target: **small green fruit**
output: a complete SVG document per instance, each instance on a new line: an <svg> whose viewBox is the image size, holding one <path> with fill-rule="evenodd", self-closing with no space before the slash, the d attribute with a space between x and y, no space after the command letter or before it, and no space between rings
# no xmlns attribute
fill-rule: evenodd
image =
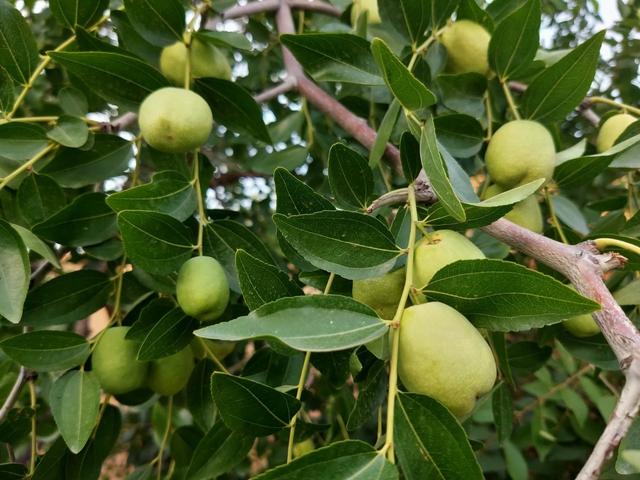
<svg viewBox="0 0 640 480"><path fill-rule="evenodd" d="M232 353L235 348L236 344L235 342L222 341L199 338L195 338L190 344L196 358L201 359L205 358L207 354L201 342L203 342L218 360L222 360Z"/></svg>
<svg viewBox="0 0 640 480"><path fill-rule="evenodd" d="M92 367L103 390L111 394L122 394L131 392L144 386L148 368L148 363L138 362L137 355L139 344L133 341L124 339L130 327L113 327L107 329L98 341L92 355Z"/></svg>
<svg viewBox="0 0 640 480"><path fill-rule="evenodd" d="M149 373L147 380L147 386L156 393L166 396L171 396L176 394L184 388L188 381L194 366L194 361L193 352L189 346L172 355L151 362Z"/></svg>
<svg viewBox="0 0 640 480"><path fill-rule="evenodd" d="M491 349L479 331L462 315L451 307L439 302L430 302L406 308L401 321L398 366L399 377L408 391L430 396L443 404L458 417L465 417L473 410L476 398L490 391L496 381L496 365Z"/></svg>
<svg viewBox="0 0 640 480"><path fill-rule="evenodd" d="M351 21L352 25L355 25L360 15L367 11L367 19L368 24L377 24L381 23L381 18L379 12L377 0L354 0L351 11Z"/></svg>
<svg viewBox="0 0 640 480"><path fill-rule="evenodd" d="M190 259L184 263L179 272L176 287L177 299L180 306L185 313L204 322L210 322L220 317L226 308L229 300L229 285L224 270L218 261L211 257L199 256Z"/></svg>
<svg viewBox="0 0 640 480"><path fill-rule="evenodd" d="M503 188L508 189L542 178L549 180L553 177L555 162L555 146L552 136L544 126L538 122L527 120L515 120L505 124L496 131L489 143L485 157L486 166L491 179Z"/></svg>
<svg viewBox="0 0 640 480"><path fill-rule="evenodd" d="M231 79L231 67L226 57L217 47L201 41L196 38L192 42L189 49L191 65L191 76L194 78L211 77L224 79L228 80ZM174 84L180 86L184 86L186 69L187 48L183 42L179 41L163 49L160 58L160 68L163 74Z"/></svg>
<svg viewBox="0 0 640 480"><path fill-rule="evenodd" d="M563 325L567 331L577 337L588 337L600 333L600 328L593 318L591 314L583 314L564 321Z"/></svg>
<svg viewBox="0 0 640 480"><path fill-rule="evenodd" d="M447 69L454 73L468 73L473 72L485 75L489 74L488 51L491 35L479 24L469 20L459 20L444 29L439 39L443 46L446 48L448 57L447 64Z"/></svg>
<svg viewBox="0 0 640 480"><path fill-rule="evenodd" d="M439 230L424 236L417 245L415 250L414 267L414 286L418 288L422 288L427 285L438 270L458 260L479 259L485 259L483 252L464 236L454 231L448 230Z"/></svg>
<svg viewBox="0 0 640 480"><path fill-rule="evenodd" d="M537 233L542 233L544 227L544 223L541 208L534 194L515 204L511 211L506 214L505 218L518 225ZM505 190L494 184L487 188L485 194L485 198L490 198L503 192Z"/></svg>
<svg viewBox="0 0 640 480"><path fill-rule="evenodd" d="M293 449L293 457L298 458L311 452L315 450L315 445L312 439L310 438L301 442L295 443Z"/></svg>
<svg viewBox="0 0 640 480"><path fill-rule="evenodd" d="M380 317L386 319L392 319L395 313L403 291L405 278L405 269L402 268L382 276L363 280L357 280L353 281L352 292L352 297L356 300L373 308Z"/></svg>
<svg viewBox="0 0 640 480"><path fill-rule="evenodd" d="M631 115L627 114L617 114L608 118L601 126L597 136L596 145L598 152L603 152L613 147L616 141L628 126L635 122L637 119Z"/></svg>
<svg viewBox="0 0 640 480"><path fill-rule="evenodd" d="M211 133L213 119L210 107L202 97L191 91L179 88L166 87L149 94L140 106L138 119L141 133L146 142L154 148L160 151L170 153L182 153L193 150L205 143Z"/></svg>

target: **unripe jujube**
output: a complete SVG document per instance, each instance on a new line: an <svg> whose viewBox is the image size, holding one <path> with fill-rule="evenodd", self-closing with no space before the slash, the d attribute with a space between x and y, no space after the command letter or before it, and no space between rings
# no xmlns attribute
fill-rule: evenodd
<svg viewBox="0 0 640 480"><path fill-rule="evenodd" d="M352 295L354 299L371 307L376 311L381 318L388 319L392 319L395 313L403 291L406 273L404 267L395 271L382 276L363 280L353 280Z"/></svg>
<svg viewBox="0 0 640 480"><path fill-rule="evenodd" d="M189 48L191 73L192 78L211 77L220 78L228 80L231 78L231 67L224 53L214 46L195 38L191 43ZM174 84L183 87L185 83L187 48L181 40L169 46L165 47L162 51L160 58L160 68L163 74Z"/></svg>
<svg viewBox="0 0 640 480"><path fill-rule="evenodd" d="M442 44L447 50L447 68L453 73L468 73L473 72L485 75L489 74L488 51L491 35L478 23L468 20L459 20L444 29L439 39Z"/></svg>
<svg viewBox="0 0 640 480"><path fill-rule="evenodd" d="M608 118L601 126L599 130L596 143L597 151L599 152L603 152L613 147L616 141L629 125L635 122L636 118L628 114L617 114Z"/></svg>
<svg viewBox="0 0 640 480"><path fill-rule="evenodd" d="M525 199L515 204L512 209L504 217L518 225L537 233L542 233L544 226L544 222L541 209L535 195L531 195ZM485 198L490 198L505 191L497 185L492 185L485 191Z"/></svg>
<svg viewBox="0 0 640 480"><path fill-rule="evenodd" d="M166 396L171 396L181 391L187 383L194 367L194 357L191 348L189 346L172 355L155 360L150 364L147 382L147 386L156 393Z"/></svg>
<svg viewBox="0 0 640 480"><path fill-rule="evenodd" d="M216 259L206 256L200 256L189 259L180 269L176 285L176 292L179 305L186 314L205 322L213 321L220 317L226 308L229 300L229 285L223 268Z"/></svg>

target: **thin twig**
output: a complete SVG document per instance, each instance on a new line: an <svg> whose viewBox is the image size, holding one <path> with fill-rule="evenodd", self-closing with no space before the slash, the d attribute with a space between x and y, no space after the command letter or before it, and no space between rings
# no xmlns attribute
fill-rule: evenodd
<svg viewBox="0 0 640 480"><path fill-rule="evenodd" d="M288 77L283 82L261 93L254 96L254 100L259 103L263 103L267 102L280 95L288 92L295 88L295 81L292 77Z"/></svg>
<svg viewBox="0 0 640 480"><path fill-rule="evenodd" d="M28 380L27 370L21 366L15 382L3 404L0 408L0 423L4 421L9 412L13 407L17 401L22 391Z"/></svg>
<svg viewBox="0 0 640 480"><path fill-rule="evenodd" d="M343 12L338 8L326 2L318 0L287 0L292 9L297 9L322 13L332 16L336 17L340 17Z"/></svg>
<svg viewBox="0 0 640 480"><path fill-rule="evenodd" d="M276 11L280 4L280 0L263 0L261 1L256 1L245 4L247 5L236 6L226 10L222 15L222 19L226 20L268 12Z"/></svg>

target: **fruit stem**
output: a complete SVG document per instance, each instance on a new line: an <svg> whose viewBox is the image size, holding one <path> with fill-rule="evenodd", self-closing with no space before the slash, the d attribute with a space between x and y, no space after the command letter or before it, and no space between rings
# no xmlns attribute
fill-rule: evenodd
<svg viewBox="0 0 640 480"><path fill-rule="evenodd" d="M158 455L156 458L158 459L157 480L161 480L162 476L162 472L163 456L165 447L167 443L172 422L173 406L173 395L168 398L167 414L167 418L166 425L162 440L159 449Z"/></svg>
<svg viewBox="0 0 640 480"><path fill-rule="evenodd" d="M561 239L564 244L568 244L569 243L561 224L558 219L553 205L551 196L549 192L548 188L544 188L544 194L545 200L547 205L553 226L556 230Z"/></svg>
<svg viewBox="0 0 640 480"><path fill-rule="evenodd" d="M640 247L637 246L624 241L612 238L598 238L593 240L597 248L600 250L606 249L608 247L618 247L636 254L640 255Z"/></svg>
<svg viewBox="0 0 640 480"><path fill-rule="evenodd" d="M296 399L301 400L303 390L308 374L311 352L307 351L304 358L302 369L300 375L296 393ZM299 414L296 414L291 420L287 454L287 464L291 462L293 458L293 452L295 433L296 425ZM326 295L330 293L335 277L335 273L331 272L328 278L323 294ZM300 410L302 412L302 406Z"/></svg>
<svg viewBox="0 0 640 480"><path fill-rule="evenodd" d="M413 284L413 279L414 257L416 238L416 233L418 222L417 204L414 187L412 183L408 188L408 195L411 217L411 222L409 239L408 244L405 282L401 297L395 314L392 323L395 327L390 330L392 338L387 406L386 433L385 443L379 451L382 455L386 454L388 459L391 463L395 463L395 458L393 446L394 424L394 416L395 400L398 390L397 386L398 382L398 359L399 351L401 320L409 294Z"/></svg>
<svg viewBox="0 0 640 480"><path fill-rule="evenodd" d="M0 190L7 186L11 181L20 175L20 174L33 168L33 166L50 152L58 148L58 144L54 143L50 143L49 145L39 152L33 157L26 162L21 165L5 177L1 179L0 184Z"/></svg>
<svg viewBox="0 0 640 480"><path fill-rule="evenodd" d="M207 219L200 181L199 174L199 162L198 149L194 150L193 181L196 192L198 211L198 235L196 247L200 256L203 256L203 238L204 228L207 222Z"/></svg>
<svg viewBox="0 0 640 480"><path fill-rule="evenodd" d="M223 364L217 357L204 341L201 337L196 337L205 351L205 352L209 357L223 373L229 374L229 372Z"/></svg>
<svg viewBox="0 0 640 480"><path fill-rule="evenodd" d="M489 90L487 90L484 96L485 107L487 120L487 133L485 137L485 141L489 141L493 135L493 113L491 103L491 99Z"/></svg>
<svg viewBox="0 0 640 480"><path fill-rule="evenodd" d="M507 83L501 81L501 85L508 105L511 112L513 116L516 120L520 120L521 118L514 100L509 87Z"/></svg>
<svg viewBox="0 0 640 480"><path fill-rule="evenodd" d="M619 102L609 99L605 97L597 96L589 97L585 100L591 104L599 103L609 105L626 111L640 116L640 108L637 108L624 103Z"/></svg>

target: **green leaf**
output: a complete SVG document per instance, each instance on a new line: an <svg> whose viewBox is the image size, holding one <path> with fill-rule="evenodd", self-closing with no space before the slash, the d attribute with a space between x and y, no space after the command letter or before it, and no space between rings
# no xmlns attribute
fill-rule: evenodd
<svg viewBox="0 0 640 480"><path fill-rule="evenodd" d="M186 391L186 404L194 420L194 424L198 426L202 431L206 431L210 433L216 419L216 414L210 387L210 382L211 376L216 368L215 364L211 359L205 358L196 364L187 384ZM199 469L199 465L192 468ZM192 463L196 462L194 453L194 459Z"/></svg>
<svg viewBox="0 0 640 480"><path fill-rule="evenodd" d="M499 386L494 389L492 396L492 408L494 420L496 424L496 429L498 436L498 441L502 444L510 438L513 428L514 415L512 394L509 385L503 382L499 384Z"/></svg>
<svg viewBox="0 0 640 480"><path fill-rule="evenodd" d="M21 480L28 477L28 473L27 468L23 465L19 463L2 463L0 466L0 478L3 478L5 480Z"/></svg>
<svg viewBox="0 0 640 480"><path fill-rule="evenodd" d="M178 306L160 318L151 328L141 344L138 353L137 357L139 361L148 361L157 359L167 357L180 351L186 347L191 341L193 337L192 332L198 325L198 321L185 315Z"/></svg>
<svg viewBox="0 0 640 480"><path fill-rule="evenodd" d="M416 44L425 37L431 26L431 2L426 2L422 0L378 0L378 7L380 11L381 18L389 21L398 32L403 34L409 39L412 44Z"/></svg>
<svg viewBox="0 0 640 480"><path fill-rule="evenodd" d="M248 228L238 222L230 220L217 220L208 225L204 232L204 254L216 258L222 265L225 270L231 289L237 292L241 292L236 265L236 254L241 248L254 257L268 264L272 264L273 260L269 251L262 242L259 237Z"/></svg>
<svg viewBox="0 0 640 480"><path fill-rule="evenodd" d="M356 35L341 33L310 33L312 34L293 35L289 34L281 35L280 40L295 56L309 74L317 81L323 81L353 83L367 85L381 85L385 82L380 76L372 55L369 42Z"/></svg>
<svg viewBox="0 0 640 480"><path fill-rule="evenodd" d="M250 310L255 310L265 304L283 297L290 297L303 295L302 290L294 283L289 278L284 272L274 265L266 263L252 256L244 250L241 249L236 252L236 267L241 288L244 300Z"/></svg>
<svg viewBox="0 0 640 480"><path fill-rule="evenodd" d="M431 15L430 15L432 31L435 31L446 24L449 19L458 6L460 0L429 0L429 6L431 10Z"/></svg>
<svg viewBox="0 0 640 480"><path fill-rule="evenodd" d="M117 232L115 213L105 204L105 194L94 192L89 192L76 197L73 202L34 227L32 232L47 239L66 246L84 246L100 243L114 236Z"/></svg>
<svg viewBox="0 0 640 480"><path fill-rule="evenodd" d="M533 80L522 97L521 108L524 117L546 123L563 120L585 97L591 85L599 59L600 47L604 38L605 32L604 30L574 49L559 61L546 69Z"/></svg>
<svg viewBox="0 0 640 480"><path fill-rule="evenodd" d="M429 299L446 303L464 315L478 327L496 331L521 331L557 323L572 316L592 312L601 308L597 303L580 295L574 290L549 276L512 262L490 259L457 261L439 270L424 290Z"/></svg>
<svg viewBox="0 0 640 480"><path fill-rule="evenodd" d="M183 6L179 0L124 0L125 9L131 23L141 36L146 39L149 43L162 47L173 43L177 41L182 41L182 34L185 28L185 14Z"/></svg>
<svg viewBox="0 0 640 480"><path fill-rule="evenodd" d="M156 298L148 303L141 311L137 319L126 334L126 339L142 343L150 331L161 318L173 310L176 306L173 300L166 298Z"/></svg>
<svg viewBox="0 0 640 480"><path fill-rule="evenodd" d="M14 103L15 96L14 91L15 87L12 79L8 72L0 65L0 112L8 112L11 110Z"/></svg>
<svg viewBox="0 0 640 480"><path fill-rule="evenodd" d="M440 203L444 207L448 214L458 221L463 222L466 217L464 209L452 187L450 182L441 156L438 150L434 124L432 116L429 116L421 129L420 144L420 154L422 165L426 174L430 180L432 187L438 198Z"/></svg>
<svg viewBox="0 0 640 480"><path fill-rule="evenodd" d="M99 271L83 269L65 274L48 281L31 290L27 296L21 324L39 327L67 324L80 320L87 317L104 306L107 302L112 291L112 282L107 275Z"/></svg>
<svg viewBox="0 0 640 480"><path fill-rule="evenodd" d="M21 215L30 225L34 225L44 220L63 208L66 203L64 192L57 182L47 175L40 175L35 173L31 173L23 179L17 192L17 204Z"/></svg>
<svg viewBox="0 0 640 480"><path fill-rule="evenodd" d="M606 370L611 370L615 371L619 370L619 364L614 353L602 334L588 337L576 337L567 332L562 332L558 338L562 344L573 356L577 358L593 364L597 367Z"/></svg>
<svg viewBox="0 0 640 480"><path fill-rule="evenodd" d="M268 144L272 143L269 132L263 120L261 109L248 91L235 83L227 80L215 78L204 78L195 80L195 89L210 105L215 121L221 123L232 130L248 134L259 140Z"/></svg>
<svg viewBox="0 0 640 480"><path fill-rule="evenodd" d="M360 213L341 211L324 211L287 217L276 213L273 218L276 225L287 241L307 260L318 268L335 273L347 279L359 279L379 276L390 270L401 252L395 244L393 237L387 227L377 219Z"/></svg>
<svg viewBox="0 0 640 480"><path fill-rule="evenodd" d="M510 344L507 348L507 356L510 367L519 375L535 372L545 364L549 359L553 349L547 345L541 346L535 342L521 341L519 342Z"/></svg>
<svg viewBox="0 0 640 480"><path fill-rule="evenodd" d="M174 171L160 171L153 176L151 182L110 195L105 202L116 212L126 210L153 211L169 215L180 221L184 221L192 215L196 208L196 195L192 183L179 173Z"/></svg>
<svg viewBox="0 0 640 480"><path fill-rule="evenodd" d="M466 114L481 120L485 113L484 95L487 89L487 80L485 76L477 73L472 72L461 74L441 74L436 77L435 84L438 90L438 96L442 103L448 108L456 112Z"/></svg>
<svg viewBox="0 0 640 480"><path fill-rule="evenodd" d="M482 147L484 140L484 133L483 128L479 122L469 115L461 114L447 114L438 116L434 119L434 123L437 134L438 140L453 156L460 158L467 158L476 155Z"/></svg>
<svg viewBox="0 0 640 480"><path fill-rule="evenodd" d="M251 42L247 39L245 35L241 33L223 31L201 30L192 35L194 38L218 47L232 48L249 52L253 50Z"/></svg>
<svg viewBox="0 0 640 480"><path fill-rule="evenodd" d="M22 315L23 307L29 285L30 267L28 253L25 245L18 233L5 221L0 218L0 256L2 260L0 264L0 315L12 323L18 323Z"/></svg>
<svg viewBox="0 0 640 480"><path fill-rule="evenodd" d="M100 403L100 386L93 372L77 371L69 372L55 381L49 395L49 402L54 419L60 432L71 452L76 453L80 452L89 439L97 420Z"/></svg>
<svg viewBox="0 0 640 480"><path fill-rule="evenodd" d="M279 466L257 476L253 480L291 480L295 479L318 480L324 480L328 478L362 480L398 480L399 476L396 467L387 461L384 455L380 455L370 444L357 440L347 440L334 443L328 446L313 451L299 458L288 464Z"/></svg>
<svg viewBox="0 0 640 480"><path fill-rule="evenodd" d="M193 250L192 235L188 228L171 216L157 212L128 210L118 213L118 223L127 256L139 267L153 274L168 274L177 270L184 262L190 258Z"/></svg>
<svg viewBox="0 0 640 480"><path fill-rule="evenodd" d="M288 170L292 170L300 166L305 163L308 157L309 153L306 147L300 146L293 146L278 151L268 152L264 151L259 153L245 162L246 167L253 171L267 175L271 175L275 169L280 167Z"/></svg>
<svg viewBox="0 0 640 480"><path fill-rule="evenodd" d="M276 191L277 201L276 212L285 215L292 215L319 212L325 210L336 210L332 203L285 169L279 168L274 171L274 182Z"/></svg>
<svg viewBox="0 0 640 480"><path fill-rule="evenodd" d="M264 305L247 315L228 322L219 323L196 330L193 334L205 338L230 341L253 339L265 339L279 342L295 350L319 352L343 350L367 343L383 335L388 329L387 325L378 318L374 311L350 298L336 295L315 295L283 298ZM313 322L306 321L313 318Z"/></svg>
<svg viewBox="0 0 640 480"><path fill-rule="evenodd" d="M162 48L154 45L145 40L133 26L130 21L125 11L117 10L111 10L110 15L110 19L118 35L118 44L128 51L153 64L157 62L161 52Z"/></svg>
<svg viewBox="0 0 640 480"><path fill-rule="evenodd" d="M33 157L46 147L49 143L47 139L46 132L40 125L22 122L10 122L0 125L0 149L3 157L13 160L22 161L27 160Z"/></svg>
<svg viewBox="0 0 640 480"><path fill-rule="evenodd" d="M72 332L43 330L25 333L8 338L0 342L0 347L6 355L19 364L37 371L49 371L64 370L75 367L84 363L90 353L89 344L86 339Z"/></svg>
<svg viewBox="0 0 640 480"><path fill-rule="evenodd" d="M436 103L436 97L423 83L418 80L390 49L381 38L376 38L372 41L371 48L375 61L382 72L387 86L405 109L412 111L421 110L430 106Z"/></svg>
<svg viewBox="0 0 640 480"><path fill-rule="evenodd" d="M38 48L30 27L21 13L8 2L2 1L0 5L0 64L18 84L26 85L37 66L39 62Z"/></svg>
<svg viewBox="0 0 640 480"><path fill-rule="evenodd" d="M509 441L505 441L503 447L507 472L510 478L514 480L527 480L529 476L527 461L520 449L520 448Z"/></svg>
<svg viewBox="0 0 640 480"><path fill-rule="evenodd" d="M418 142L410 132L404 132L401 138L400 147L401 161L404 175L407 181L414 181L418 176L422 168L420 157L420 147Z"/></svg>
<svg viewBox="0 0 640 480"><path fill-rule="evenodd" d="M60 268L60 264L56 255L49 245L47 244L29 230L17 224L11 224L12 228L19 234L28 250L36 253L51 264L56 268Z"/></svg>
<svg viewBox="0 0 640 480"><path fill-rule="evenodd" d="M64 478L65 472L64 463L68 451L64 440L59 436L52 444L44 455L39 461L36 466L33 477L33 480L45 480L60 479Z"/></svg>
<svg viewBox="0 0 640 480"><path fill-rule="evenodd" d="M145 97L154 91L170 85L161 73L143 61L134 57L112 52L94 51L92 52L47 52L51 57L87 85L91 85L92 91L105 100L127 107L136 108Z"/></svg>
<svg viewBox="0 0 640 480"><path fill-rule="evenodd" d="M230 429L248 435L261 437L276 433L289 426L291 420L301 407L300 401L290 395L263 384L244 378L218 372L214 372L211 379L211 390L215 403L226 426Z"/></svg>
<svg viewBox="0 0 640 480"><path fill-rule="evenodd" d="M394 128L398 120L401 106L397 99L394 98L383 118L377 131L374 143L369 152L369 165L372 169L377 167L386 150Z"/></svg>
<svg viewBox="0 0 640 480"><path fill-rule="evenodd" d="M527 0L523 5L499 23L491 37L488 56L490 66L503 82L530 66L535 56L539 46L539 36L541 11L540 11L540 0Z"/></svg>
<svg viewBox="0 0 640 480"><path fill-rule="evenodd" d="M352 410L349 415L346 427L350 431L356 430L361 427L375 415L378 408L382 405L387 391L388 381L387 371L385 362L379 361L368 369L366 376L362 382L358 382L358 396Z"/></svg>
<svg viewBox="0 0 640 480"><path fill-rule="evenodd" d="M395 432L394 441L399 462L407 480L437 479L442 480L464 480L483 479L482 471L468 441L465 431L454 416L443 406L435 400L425 396L411 393L397 393L395 409Z"/></svg>
<svg viewBox="0 0 640 480"><path fill-rule="evenodd" d="M58 119L56 126L47 132L47 137L52 140L64 146L72 148L77 148L81 147L87 142L89 135L89 130L87 124L79 117L68 115L61 115Z"/></svg>
<svg viewBox="0 0 640 480"><path fill-rule="evenodd" d="M103 13L108 8L109 0L101 0L89 2L81 0L50 0L49 5L51 12L58 22L64 26L74 30L76 26L88 26L92 25L99 20Z"/></svg>
<svg viewBox="0 0 640 480"><path fill-rule="evenodd" d="M219 476L229 471L246 457L254 442L254 434L246 435L237 431L230 431L222 422L217 422L207 433L197 445L187 472L186 478L193 480L208 480Z"/></svg>
<svg viewBox="0 0 640 480"><path fill-rule="evenodd" d="M121 174L128 168L128 164L132 157L132 143L114 135L97 134L94 138L94 143L88 151L72 148L64 148L59 150L53 160L40 171L50 176L64 187L77 188L97 183Z"/></svg>
<svg viewBox="0 0 640 480"><path fill-rule="evenodd" d="M335 143L329 151L328 171L329 183L337 202L342 206L348 209L357 209L364 210L373 195L374 185L373 175L366 159L352 149L341 143Z"/></svg>

